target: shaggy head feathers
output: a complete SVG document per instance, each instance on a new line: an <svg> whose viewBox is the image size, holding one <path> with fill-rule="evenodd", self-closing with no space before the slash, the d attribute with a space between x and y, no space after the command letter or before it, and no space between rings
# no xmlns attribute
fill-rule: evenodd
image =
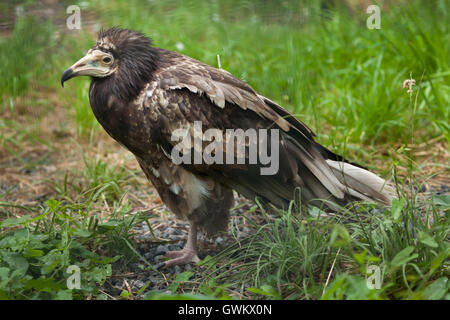
<svg viewBox="0 0 450 320"><path fill-rule="evenodd" d="M97 42L92 49L104 51L112 54L114 58L114 64L111 66L118 69L109 77L93 80L102 83L108 83L108 86L114 95L122 100L130 100L137 96L147 82L151 80L152 74L157 69L158 57L157 51L152 46L152 41L142 33L117 27L99 31Z"/></svg>

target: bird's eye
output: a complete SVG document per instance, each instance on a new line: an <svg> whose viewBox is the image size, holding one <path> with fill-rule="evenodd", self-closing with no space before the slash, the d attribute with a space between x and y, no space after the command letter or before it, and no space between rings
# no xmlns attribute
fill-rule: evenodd
<svg viewBox="0 0 450 320"><path fill-rule="evenodd" d="M104 57L102 60L103 62L108 64L109 63L113 60L109 57Z"/></svg>

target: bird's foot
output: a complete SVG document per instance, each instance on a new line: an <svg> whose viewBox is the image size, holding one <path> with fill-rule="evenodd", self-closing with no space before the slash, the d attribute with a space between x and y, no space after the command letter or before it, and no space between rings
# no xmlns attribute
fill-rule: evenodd
<svg viewBox="0 0 450 320"><path fill-rule="evenodd" d="M165 255L167 256L165 257L172 258L166 262L165 263L165 267L169 267L171 266L187 264L192 262L195 263L199 262L200 260L197 255L197 254L196 250L188 249L184 248L183 250L175 251L170 251Z"/></svg>

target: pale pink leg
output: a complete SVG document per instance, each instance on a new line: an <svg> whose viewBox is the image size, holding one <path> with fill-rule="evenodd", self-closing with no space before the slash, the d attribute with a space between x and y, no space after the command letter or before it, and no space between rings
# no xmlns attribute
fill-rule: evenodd
<svg viewBox="0 0 450 320"><path fill-rule="evenodd" d="M192 262L196 263L200 260L197 255L197 227L195 223L192 223L190 229L188 233L188 237L187 242L185 246L182 250L178 251L169 251L166 255L166 257L173 258L165 263L165 267L168 267L178 265L187 264Z"/></svg>

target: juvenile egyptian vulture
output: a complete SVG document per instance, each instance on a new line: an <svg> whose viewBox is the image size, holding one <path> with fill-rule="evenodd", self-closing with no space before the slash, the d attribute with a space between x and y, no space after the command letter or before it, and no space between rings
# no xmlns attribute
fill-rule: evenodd
<svg viewBox="0 0 450 320"><path fill-rule="evenodd" d="M356 165L347 162L314 140L314 133L304 124L276 103L255 91L252 87L222 69L218 69L176 52L154 47L150 39L141 33L115 27L99 33L97 42L86 55L62 73L61 84L76 76L91 76L89 94L90 104L97 119L109 135L134 154L146 176L154 186L162 200L175 215L190 222L189 238L183 250L168 252L166 266L197 262L197 231L201 230L210 235L227 228L230 209L233 205L233 190L250 199L258 198L265 204L285 209L298 194L303 205L311 205L334 211L355 201L371 201L386 205L391 203L392 191L380 177Z"/></svg>

